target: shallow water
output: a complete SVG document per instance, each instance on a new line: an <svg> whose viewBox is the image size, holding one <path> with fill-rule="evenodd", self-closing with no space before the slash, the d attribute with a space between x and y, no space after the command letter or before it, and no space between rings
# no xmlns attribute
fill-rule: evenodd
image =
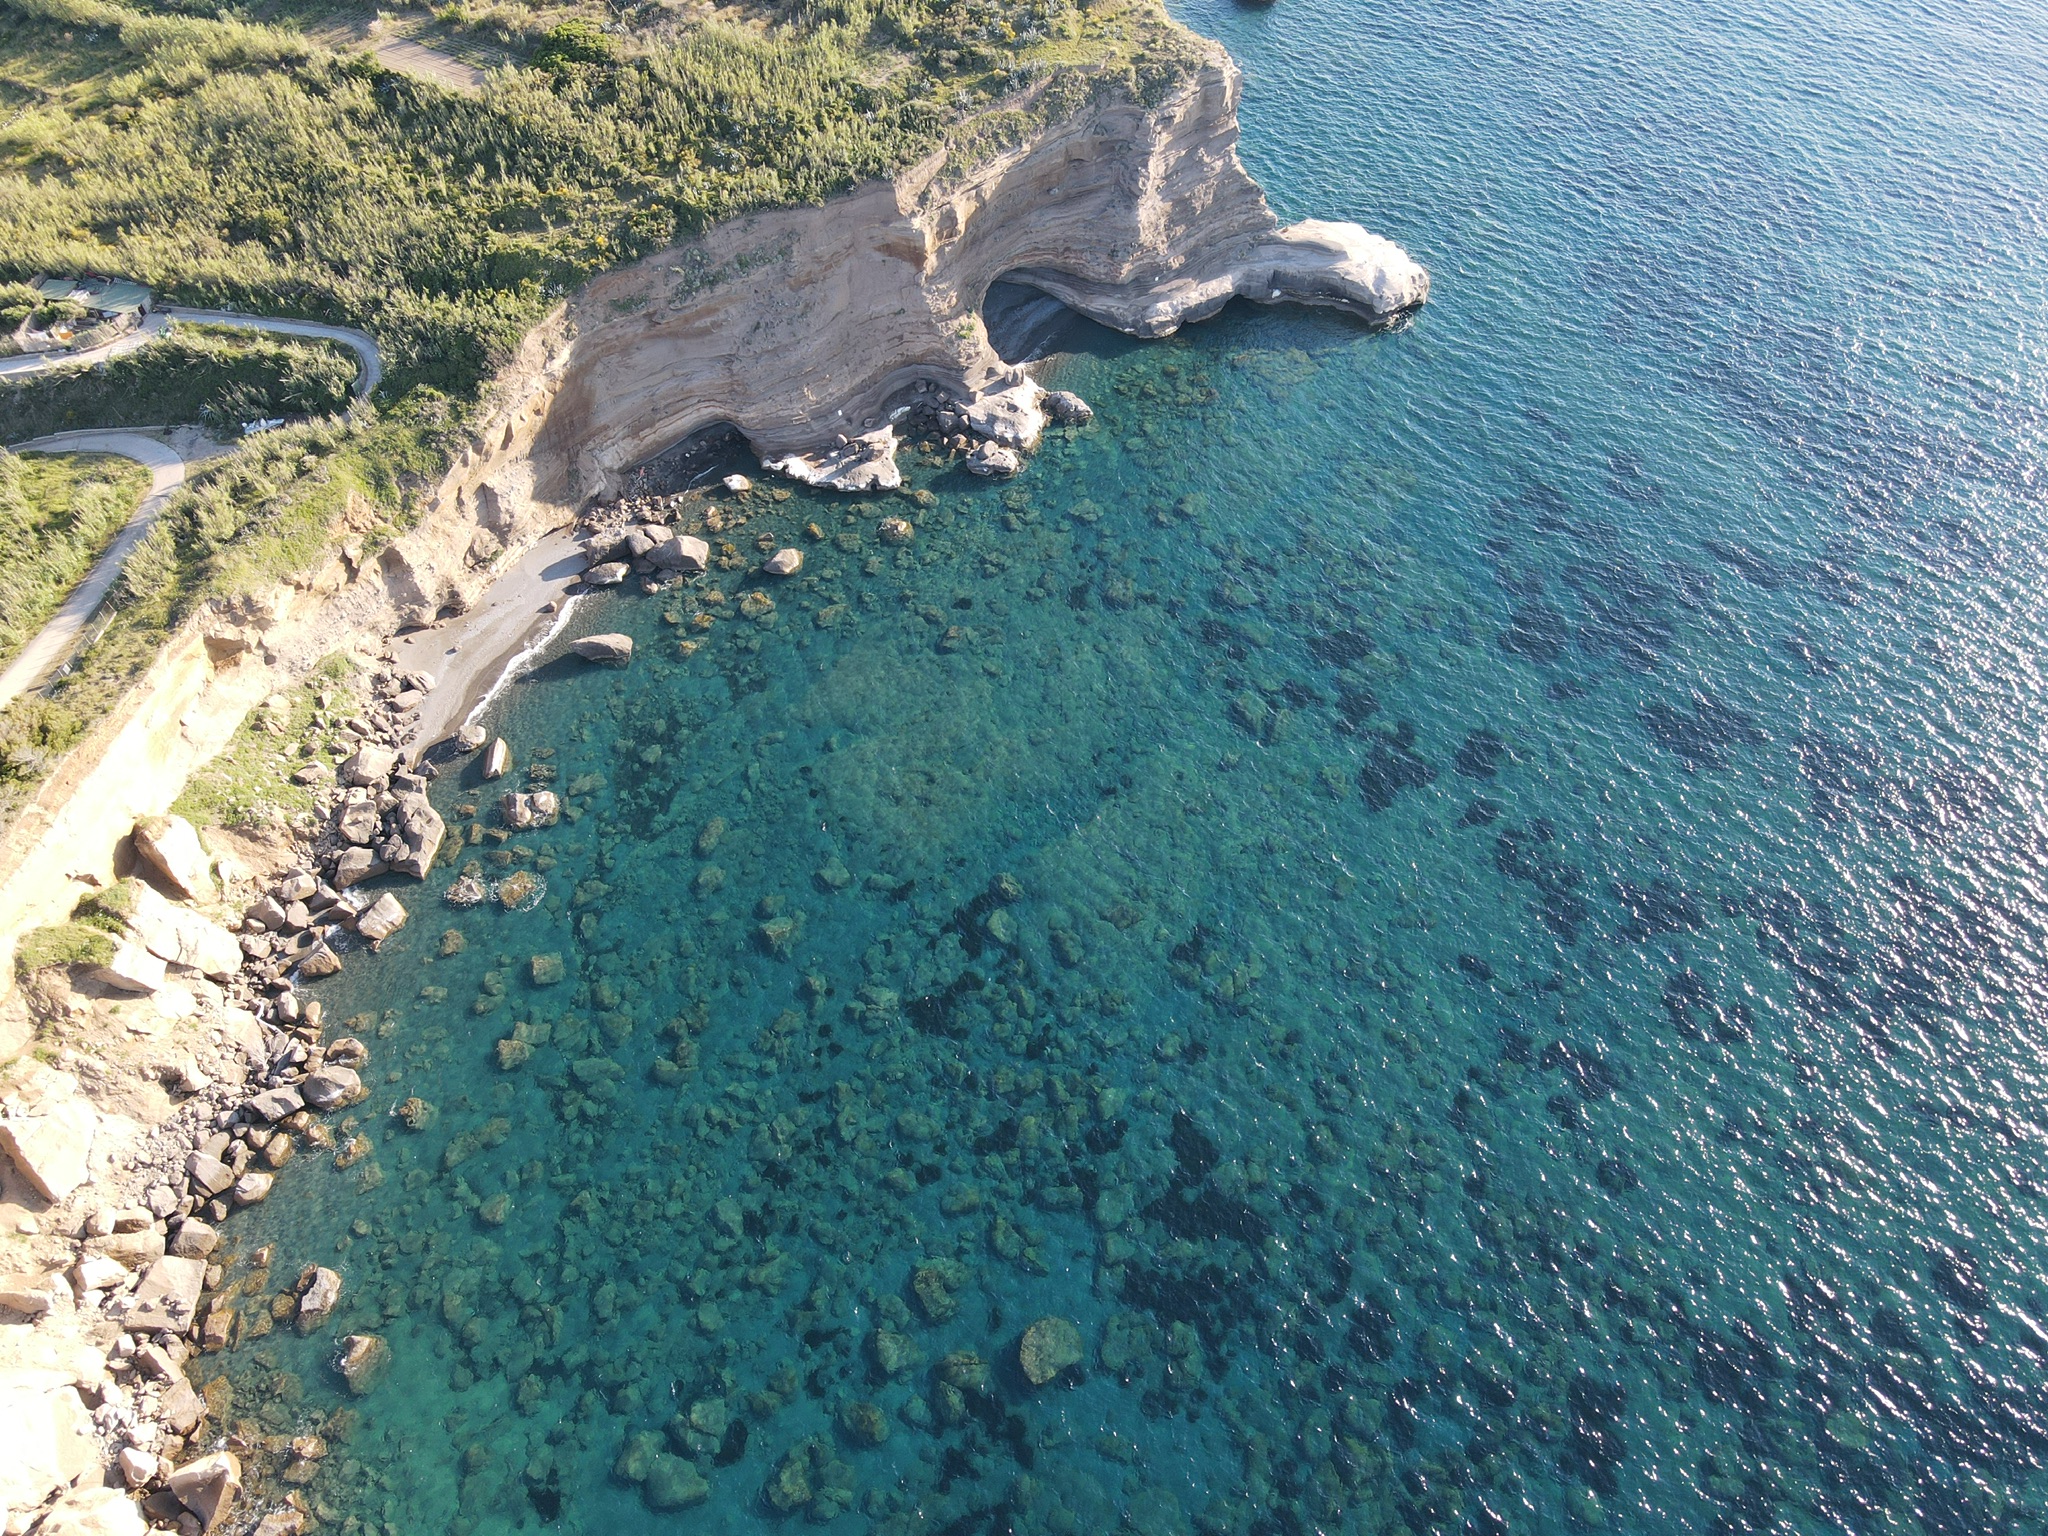
<svg viewBox="0 0 2048 1536"><path fill-rule="evenodd" d="M346 1277L339 1326L308 1340L273 1332L220 1357L241 1421L333 1442L307 1495L345 1530L759 1530L810 1517L846 1531L2038 1531L2048 1502L2048 1260L2041 797L2048 37L2022 7L1481 5L1468 0L1289 0L1268 12L1186 5L1247 67L1244 156L1285 215L1355 216L1404 242L1434 273L1431 307L1401 332L1245 306L1162 344L1094 336L1059 375L1100 410L1004 489L918 468L930 508L794 496L737 535L827 533L767 619L677 596L593 599L575 628L631 630L641 652L624 674L550 665L496 706L520 762L566 794L574 820L473 852L544 876L537 909L444 913L437 870L403 935L323 988L373 1048L367 1158L339 1171L308 1153L231 1238L276 1248L244 1314L314 1261ZM1035 1391L1017 1368L1019 1334L1044 1315L1078 1324L1086 1361ZM391 1340L390 1378L352 1405L327 1364L348 1330ZM709 1501L656 1514L648 1491L701 1479ZM875 537L889 511L918 523L907 550ZM434 1106L423 1131L387 1117L407 1094ZM876 1330L906 1336L913 1360L882 1368ZM494 1043L518 1034L531 1059L500 1071ZM535 987L530 957L552 953L566 979ZM488 805L451 774L438 801Z"/></svg>

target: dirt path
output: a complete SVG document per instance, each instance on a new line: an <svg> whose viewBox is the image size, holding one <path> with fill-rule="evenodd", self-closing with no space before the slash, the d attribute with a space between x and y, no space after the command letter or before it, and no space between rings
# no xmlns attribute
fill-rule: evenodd
<svg viewBox="0 0 2048 1536"><path fill-rule="evenodd" d="M193 441L181 451L142 430L169 432L165 429L63 432L13 445L8 452L102 452L133 459L151 469L152 488L84 579L0 676L0 708L42 683L70 658L81 634L116 579L133 548L147 534L173 491L184 482L189 466L226 449L197 433L183 433Z"/></svg>

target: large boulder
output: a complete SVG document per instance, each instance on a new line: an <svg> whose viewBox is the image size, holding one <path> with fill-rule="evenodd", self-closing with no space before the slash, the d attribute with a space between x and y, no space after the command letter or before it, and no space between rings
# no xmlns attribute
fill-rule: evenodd
<svg viewBox="0 0 2048 1536"><path fill-rule="evenodd" d="M307 1077L299 1086L307 1106L316 1111L325 1112L355 1103L366 1095L358 1073L347 1066L327 1065Z"/></svg>
<svg viewBox="0 0 2048 1536"><path fill-rule="evenodd" d="M37 1528L37 1536L147 1536L148 1525L135 1501L120 1489L100 1486L72 1489L56 1502Z"/></svg>
<svg viewBox="0 0 2048 1536"><path fill-rule="evenodd" d="M173 1470L167 1481L170 1493L199 1521L203 1531L211 1531L225 1521L241 1489L241 1465L233 1452L217 1451Z"/></svg>
<svg viewBox="0 0 2048 1536"><path fill-rule="evenodd" d="M96 969L95 975L100 982L119 991L142 994L152 994L162 987L166 978L166 961L133 939L125 938L118 943L113 959Z"/></svg>
<svg viewBox="0 0 2048 1536"><path fill-rule="evenodd" d="M98 1447L92 1419L68 1373L26 1370L0 1376L0 1424L6 1427L0 1441L0 1511L33 1510L52 1492L68 1484L98 1462Z"/></svg>
<svg viewBox="0 0 2048 1536"><path fill-rule="evenodd" d="M623 665L630 662L635 644L630 636L613 633L582 637L572 642L571 649L581 659L602 664Z"/></svg>
<svg viewBox="0 0 2048 1536"><path fill-rule="evenodd" d="M46 1100L39 1112L0 1120L0 1149L39 1195L54 1204L64 1200L88 1177L89 1159L100 1117L84 1098L72 1097L53 1103Z"/></svg>
<svg viewBox="0 0 2048 1536"><path fill-rule="evenodd" d="M423 880L437 854L445 835L445 822L423 793L406 793L399 796L389 818L393 836L405 845L404 855L388 863L391 872Z"/></svg>
<svg viewBox="0 0 2048 1536"><path fill-rule="evenodd" d="M139 1284L122 1324L128 1331L138 1333L170 1332L180 1334L189 1330L195 1320L207 1268L205 1259L167 1256L154 1262Z"/></svg>
<svg viewBox="0 0 2048 1536"><path fill-rule="evenodd" d="M374 1390L388 1370L392 1358L388 1343L380 1336L369 1334L356 1334L344 1338L335 1366L353 1396L363 1396Z"/></svg>
<svg viewBox="0 0 2048 1536"><path fill-rule="evenodd" d="M1079 1363L1085 1356L1084 1343L1078 1327L1066 1318L1047 1317L1034 1322L1025 1332L1020 1342L1019 1363L1025 1377L1035 1386L1044 1386L1063 1371Z"/></svg>
<svg viewBox="0 0 2048 1536"><path fill-rule="evenodd" d="M511 755L509 744L500 736L491 741L481 769L481 777L488 781L502 777L511 767Z"/></svg>
<svg viewBox="0 0 2048 1536"><path fill-rule="evenodd" d="M359 915L356 926L359 935L373 942L380 942L394 934L406 924L408 913L391 892L385 892L367 909Z"/></svg>
<svg viewBox="0 0 2048 1536"><path fill-rule="evenodd" d="M802 570L804 556L801 551L791 546L776 551L762 566L763 573L773 577L782 578L794 576Z"/></svg>
<svg viewBox="0 0 2048 1536"><path fill-rule="evenodd" d="M501 815L508 829L517 831L552 826L558 822L560 814L559 799L553 791L539 790L528 793L509 793L502 798L500 806Z"/></svg>
<svg viewBox="0 0 2048 1536"><path fill-rule="evenodd" d="M175 896L192 901L212 901L218 894L209 858L193 826L181 816L148 817L136 823L131 837L137 854Z"/></svg>
<svg viewBox="0 0 2048 1536"><path fill-rule="evenodd" d="M243 957L239 942L227 929L196 911L173 902L142 881L130 879L119 882L96 900L101 907L118 913L137 941L153 954L169 962L200 971L216 980L227 980L239 971Z"/></svg>
<svg viewBox="0 0 2048 1536"><path fill-rule="evenodd" d="M398 752L393 748L366 743L353 755L342 763L339 770L341 781L346 785L358 787L371 787L387 780L396 767Z"/></svg>
<svg viewBox="0 0 2048 1536"><path fill-rule="evenodd" d="M310 1333L323 1324L338 1304L342 1289L342 1278L336 1271L323 1267L315 1267L305 1279L300 1295L296 1315L296 1326L301 1333Z"/></svg>
<svg viewBox="0 0 2048 1536"><path fill-rule="evenodd" d="M684 535L652 547L647 557L656 568L685 574L700 574L709 567L710 551L707 541L694 536Z"/></svg>

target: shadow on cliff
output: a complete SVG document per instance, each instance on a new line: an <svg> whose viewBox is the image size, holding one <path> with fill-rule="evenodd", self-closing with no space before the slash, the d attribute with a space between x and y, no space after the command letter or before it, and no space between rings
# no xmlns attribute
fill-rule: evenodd
<svg viewBox="0 0 2048 1536"><path fill-rule="evenodd" d="M985 332L994 351L1008 364L1018 365L1035 362L1057 354L1080 354L1112 359L1144 344L1140 341L1095 322L1038 288L1000 278L988 288L981 310Z"/></svg>

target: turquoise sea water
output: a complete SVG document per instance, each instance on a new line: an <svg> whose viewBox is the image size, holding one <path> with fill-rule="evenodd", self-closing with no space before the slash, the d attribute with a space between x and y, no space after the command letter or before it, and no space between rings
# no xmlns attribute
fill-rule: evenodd
<svg viewBox="0 0 2048 1536"><path fill-rule="evenodd" d="M1284 215L1354 217L1397 238L1434 272L1433 302L1409 329L1376 335L1324 314L1242 308L1165 343L1090 336L1058 375L1100 410L1003 488L919 467L930 508L796 496L737 535L827 533L765 620L695 597L593 599L572 631L630 630L641 652L624 674L551 666L505 694L494 720L574 819L473 853L547 882L533 911L445 913L438 870L400 938L323 988L373 1050L361 1161L303 1155L232 1239L275 1247L268 1277L239 1268L249 1320L309 1262L335 1265L348 1287L335 1329L252 1338L214 1362L256 1432L329 1437L307 1497L342 1530L1021 1532L2037 1532L2048 1519L2048 1139L2041 600L2048 515L2048 23L2030 6L1294 0L1247 12L1203 0L1181 12L1245 64L1244 157ZM1072 1321L1086 1357L1045 1387L1019 1371L1019 1335L1043 1316ZM353 1401L328 1366L343 1331L389 1338L390 1377ZM885 548L875 521L907 509L916 542ZM433 1106L420 1131L388 1116L410 1094ZM495 1042L518 1035L531 1059L501 1071ZM489 805L451 773L438 802Z"/></svg>

